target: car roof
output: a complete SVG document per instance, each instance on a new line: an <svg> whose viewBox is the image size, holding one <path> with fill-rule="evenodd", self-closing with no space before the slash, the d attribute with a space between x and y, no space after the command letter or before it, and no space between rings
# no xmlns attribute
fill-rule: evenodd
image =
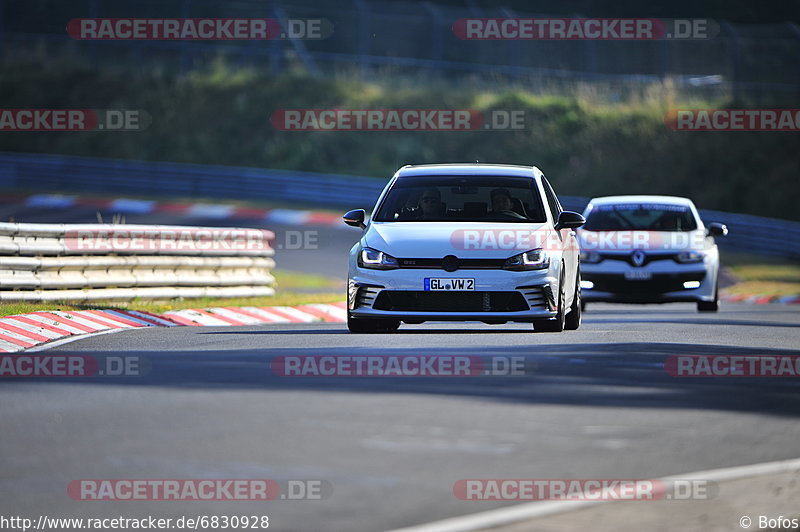
<svg viewBox="0 0 800 532"><path fill-rule="evenodd" d="M597 197L590 200L590 204L595 205L621 204L638 203L656 203L687 206L692 206L692 201L688 198L675 196L655 195L619 195L613 196Z"/></svg>
<svg viewBox="0 0 800 532"><path fill-rule="evenodd" d="M531 166L527 166L500 164L462 163L447 163L445 164L407 165L398 170L397 176L402 177L434 175L483 176L489 175L502 176L536 177L538 168Z"/></svg>

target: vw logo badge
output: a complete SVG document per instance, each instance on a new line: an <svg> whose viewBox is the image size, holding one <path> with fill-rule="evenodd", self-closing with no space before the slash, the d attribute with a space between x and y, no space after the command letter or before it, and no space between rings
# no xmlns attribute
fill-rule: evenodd
<svg viewBox="0 0 800 532"><path fill-rule="evenodd" d="M457 257L453 255L448 255L443 258L442 263L442 267L445 271L452 272L457 270L459 266L459 262Z"/></svg>

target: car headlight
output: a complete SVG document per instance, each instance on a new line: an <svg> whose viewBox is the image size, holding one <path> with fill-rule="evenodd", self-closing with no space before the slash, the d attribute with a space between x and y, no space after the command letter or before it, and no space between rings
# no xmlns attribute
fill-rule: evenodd
<svg viewBox="0 0 800 532"><path fill-rule="evenodd" d="M580 262L591 263L598 263L602 261L602 257L599 252L593 251L581 251L580 258Z"/></svg>
<svg viewBox="0 0 800 532"><path fill-rule="evenodd" d="M682 252L678 254L676 258L677 262L682 263L696 263L701 262L705 259L705 254L701 252L693 250L688 250Z"/></svg>
<svg viewBox="0 0 800 532"><path fill-rule="evenodd" d="M518 254L511 257L506 260L503 267L504 269L517 271L524 270L532 270L548 268L549 266L549 258L546 252L540 248L533 250Z"/></svg>
<svg viewBox="0 0 800 532"><path fill-rule="evenodd" d="M358 262L359 266L363 268L385 270L398 268L399 266L397 259L381 251L376 250L372 248L364 247L359 254Z"/></svg>

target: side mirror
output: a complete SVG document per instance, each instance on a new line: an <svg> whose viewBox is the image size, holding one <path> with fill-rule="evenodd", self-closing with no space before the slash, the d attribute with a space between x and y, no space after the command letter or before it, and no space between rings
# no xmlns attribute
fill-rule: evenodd
<svg viewBox="0 0 800 532"><path fill-rule="evenodd" d="M366 213L364 209L355 209L357 210L352 210L346 213L343 217L344 222L349 226L358 227L363 229L366 228L364 221L366 217Z"/></svg>
<svg viewBox="0 0 800 532"><path fill-rule="evenodd" d="M708 224L707 229L707 235L714 237L720 237L728 235L728 230L726 225L719 223L714 222Z"/></svg>
<svg viewBox="0 0 800 532"><path fill-rule="evenodd" d="M581 214L570 211L562 211L560 214L554 228L558 230L566 228L577 228L585 224L586 220Z"/></svg>

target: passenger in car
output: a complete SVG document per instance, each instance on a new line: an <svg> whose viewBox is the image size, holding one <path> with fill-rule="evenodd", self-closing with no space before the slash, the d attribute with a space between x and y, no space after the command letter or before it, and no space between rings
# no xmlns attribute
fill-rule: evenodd
<svg viewBox="0 0 800 532"><path fill-rule="evenodd" d="M492 212L499 213L512 210L512 201L510 193L506 188L498 188L492 190L490 194L492 205Z"/></svg>
<svg viewBox="0 0 800 532"><path fill-rule="evenodd" d="M489 214L500 214L517 218L526 218L520 213L514 209L515 202L507 188L495 188L490 193L492 208Z"/></svg>

